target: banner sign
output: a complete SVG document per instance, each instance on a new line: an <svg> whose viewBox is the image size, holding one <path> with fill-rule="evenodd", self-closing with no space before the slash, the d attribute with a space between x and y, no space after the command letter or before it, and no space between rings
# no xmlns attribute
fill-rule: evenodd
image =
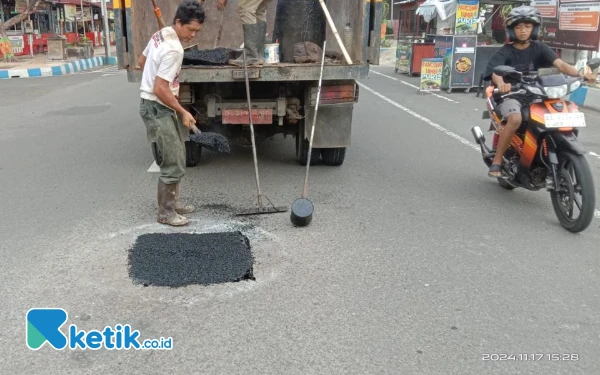
<svg viewBox="0 0 600 375"><path fill-rule="evenodd" d="M551 47L584 50L598 51L600 47L600 35L599 31L600 17L600 0L568 0L542 1L536 0L533 5L541 11L544 16L542 30L542 40ZM557 3L557 13L551 13L548 3Z"/></svg>
<svg viewBox="0 0 600 375"><path fill-rule="evenodd" d="M470 35L477 34L479 19L479 0L459 0L457 7L456 18L455 31L455 35Z"/></svg>
<svg viewBox="0 0 600 375"><path fill-rule="evenodd" d="M422 60L421 68L420 87L420 91L440 91L441 87L443 70L444 65L443 58L427 58Z"/></svg>

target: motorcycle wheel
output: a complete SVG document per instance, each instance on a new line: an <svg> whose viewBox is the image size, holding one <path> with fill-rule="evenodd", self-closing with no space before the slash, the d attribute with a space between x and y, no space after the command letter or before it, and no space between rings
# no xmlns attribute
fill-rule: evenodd
<svg viewBox="0 0 600 375"><path fill-rule="evenodd" d="M586 229L590 224L594 216L595 206L595 191L593 179L588 163L583 155L577 155L563 152L558 155L559 164L557 168L557 177L559 181L560 191L552 190L550 194L554 211L562 226L570 232L577 233ZM579 211L579 215L575 216L577 210Z"/></svg>
<svg viewBox="0 0 600 375"><path fill-rule="evenodd" d="M504 178L498 177L497 179L500 186L505 189L507 190L511 190L515 189L515 186L512 185L507 182Z"/></svg>

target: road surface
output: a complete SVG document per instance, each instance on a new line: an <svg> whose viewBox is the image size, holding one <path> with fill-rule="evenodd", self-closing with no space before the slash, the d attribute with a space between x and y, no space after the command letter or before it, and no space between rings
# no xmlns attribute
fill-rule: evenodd
<svg viewBox="0 0 600 375"><path fill-rule="evenodd" d="M547 192L505 191L488 174L469 132L473 125L487 126L481 115L485 103L473 94L417 95L413 80L381 65L361 85L361 99L356 108L352 146L342 167L311 167L310 196L317 208L311 226L301 229L290 226L289 213L239 219L232 216L235 211L255 205L252 150L238 147L230 158L205 151L202 165L188 170L182 185L182 197L200 207L188 229L169 229L155 223L157 173L148 172L153 161L138 112L138 85L127 83L125 73L109 70L63 77L1 81L0 169L1 195L0 249L1 301L0 374L10 374L380 374L600 374L599 259L600 217L584 232L573 236L558 225ZM249 237L255 259L254 281L173 289L135 285L128 275L128 251L139 235L156 232L208 232L240 230ZM129 324L145 338L173 337L173 350L54 350L47 344L36 352L26 347L26 315L29 308L60 307L70 314L62 332L74 323L80 331ZM300 196L305 170L295 163L294 139L278 137L261 145L258 153L263 191L275 204L288 206ZM600 113L587 112L588 127L581 132L600 197L600 118ZM515 354L510 360L500 360L500 354Z"/></svg>

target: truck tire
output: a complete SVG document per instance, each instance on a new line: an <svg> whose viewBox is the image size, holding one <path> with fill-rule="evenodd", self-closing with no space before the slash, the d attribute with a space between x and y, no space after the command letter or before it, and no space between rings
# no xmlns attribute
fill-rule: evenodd
<svg viewBox="0 0 600 375"><path fill-rule="evenodd" d="M186 159L186 167L194 167L198 165L200 161L202 152L202 147L198 144L194 142L190 141L185 141Z"/></svg>
<svg viewBox="0 0 600 375"><path fill-rule="evenodd" d="M346 151L345 146L340 148L325 148L321 149L321 154L324 164L330 166L341 166L344 162Z"/></svg>
<svg viewBox="0 0 600 375"><path fill-rule="evenodd" d="M309 145L309 140L304 138L304 125L300 124L298 128L298 132L296 138L296 158L298 163L303 166L306 166L307 164ZM319 163L320 158L321 154L321 149L317 148L313 148L311 155L311 165L315 165Z"/></svg>

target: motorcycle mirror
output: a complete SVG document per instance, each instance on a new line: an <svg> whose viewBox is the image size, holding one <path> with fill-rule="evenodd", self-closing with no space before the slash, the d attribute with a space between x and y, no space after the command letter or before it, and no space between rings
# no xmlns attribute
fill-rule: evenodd
<svg viewBox="0 0 600 375"><path fill-rule="evenodd" d="M493 71L496 75L504 77L505 76L513 73L516 72L515 68L510 66L502 65L495 67Z"/></svg>
<svg viewBox="0 0 600 375"><path fill-rule="evenodd" d="M504 78L507 78L518 81L521 81L522 77L522 73L517 71L514 67L504 65L500 65L493 69L495 74Z"/></svg>
<svg viewBox="0 0 600 375"><path fill-rule="evenodd" d="M590 68L592 70L594 70L600 67L600 58L596 58L589 60L587 64Z"/></svg>

